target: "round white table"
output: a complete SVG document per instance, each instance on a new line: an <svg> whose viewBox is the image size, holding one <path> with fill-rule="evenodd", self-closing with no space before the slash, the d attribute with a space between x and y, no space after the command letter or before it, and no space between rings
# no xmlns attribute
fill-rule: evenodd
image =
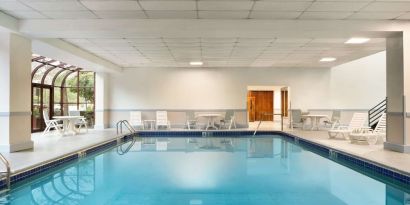
<svg viewBox="0 0 410 205"><path fill-rule="evenodd" d="M329 116L325 115L313 114L310 114L306 115L302 115L301 117L306 119L309 118L311 119L311 123L312 125L311 130L319 130L319 123L321 118L326 118Z"/></svg>
<svg viewBox="0 0 410 205"><path fill-rule="evenodd" d="M63 135L68 134L76 135L79 132L75 129L75 125L78 120L84 117L82 116L54 116L53 119L60 120L64 121L63 122Z"/></svg>
<svg viewBox="0 0 410 205"><path fill-rule="evenodd" d="M196 115L196 118L202 118L200 117L207 118L207 123L206 130L208 130L210 128L218 129L215 125L215 119L218 118L223 118L223 115L222 114L212 113L202 113L204 114L200 114Z"/></svg>

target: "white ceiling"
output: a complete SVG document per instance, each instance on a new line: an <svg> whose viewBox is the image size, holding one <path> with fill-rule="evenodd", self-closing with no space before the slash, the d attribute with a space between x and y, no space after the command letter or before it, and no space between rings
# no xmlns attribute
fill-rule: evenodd
<svg viewBox="0 0 410 205"><path fill-rule="evenodd" d="M189 66L189 61L203 61L206 67L270 67L274 66L279 67L327 67L335 65L384 50L385 46L384 39L376 38L365 44L359 45L347 45L343 43L347 40L334 38L330 39L320 38L315 39L307 38L197 38L126 38L102 39L94 38L92 39L65 39L65 40L94 54L110 61L122 67L184 67ZM323 63L318 61L323 57L336 57L338 60L334 62Z"/></svg>
<svg viewBox="0 0 410 205"><path fill-rule="evenodd" d="M249 0L166 0L159 1L153 0L0 0L0 10L21 19L109 19L113 18L160 19L164 18L171 19L216 19L317 19L383 19L387 20L396 19L410 19L410 0L338 0L261 0L257 1Z"/></svg>
<svg viewBox="0 0 410 205"><path fill-rule="evenodd" d="M385 46L384 38L373 38L370 42L360 45L344 45L350 34L330 24L323 29L304 27L305 22L315 21L317 25L326 20L341 20L341 22L352 22L352 27L360 29L355 22L382 21L403 22L410 18L410 0L261 0L257 1L245 0L164 0L160 1L152 0L0 0L0 10L21 20L20 26L25 34L37 37L62 39L122 67L186 67L190 61L203 61L207 67L330 67L384 50ZM286 24L287 20L301 22L300 29L295 33L295 29ZM208 31L205 35L199 34L201 29L208 30L214 25L224 25L228 26ZM336 62L324 63L318 62L323 57L337 57ZM185 21L171 22L161 27L157 20L187 20ZM269 28L269 21L284 21L276 28ZM227 20L236 21L231 28ZM241 34L235 34L236 29L242 29ZM338 31L344 35L338 36L333 35ZM326 36L331 30L335 28L332 35ZM210 26L202 29L201 25ZM309 36L309 31L316 34ZM274 35L282 31L281 35ZM139 22L134 25L132 21Z"/></svg>

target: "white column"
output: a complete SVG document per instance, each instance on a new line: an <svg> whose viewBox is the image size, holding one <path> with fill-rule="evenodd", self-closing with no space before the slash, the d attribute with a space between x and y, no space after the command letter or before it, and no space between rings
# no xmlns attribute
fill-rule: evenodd
<svg viewBox="0 0 410 205"><path fill-rule="evenodd" d="M387 107L387 139L384 145L384 148L400 152L410 152L410 114L409 116L410 108L410 33L406 31L396 36L393 36L386 39L386 78L387 85L386 89L388 102Z"/></svg>
<svg viewBox="0 0 410 205"><path fill-rule="evenodd" d="M95 95L95 129L104 129L109 127L109 117L108 106L109 102L108 95L108 77L109 77L107 73L100 73L96 72Z"/></svg>
<svg viewBox="0 0 410 205"><path fill-rule="evenodd" d="M0 151L5 152L11 152L33 148L33 143L31 140L31 53L31 41L28 39L13 33L0 32Z"/></svg>

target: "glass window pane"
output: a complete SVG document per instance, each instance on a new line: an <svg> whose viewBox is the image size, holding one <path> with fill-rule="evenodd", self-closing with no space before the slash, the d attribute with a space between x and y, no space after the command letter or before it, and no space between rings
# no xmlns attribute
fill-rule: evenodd
<svg viewBox="0 0 410 205"><path fill-rule="evenodd" d="M79 97L80 103L94 103L94 88L80 88L79 91L80 89Z"/></svg>
<svg viewBox="0 0 410 205"><path fill-rule="evenodd" d="M43 64L43 63L36 62L32 62L31 67L32 72L36 67Z"/></svg>
<svg viewBox="0 0 410 205"><path fill-rule="evenodd" d="M78 78L77 77L78 72L74 72L76 73L69 74L69 75L66 80L65 83L65 85L63 86L68 87L76 87L78 86L77 83Z"/></svg>
<svg viewBox="0 0 410 205"><path fill-rule="evenodd" d="M60 103L61 101L61 88L57 87L54 87L54 103Z"/></svg>
<svg viewBox="0 0 410 205"><path fill-rule="evenodd" d="M54 116L59 116L63 115L62 111L61 106L60 104L54 104L54 114L53 112Z"/></svg>
<svg viewBox="0 0 410 205"><path fill-rule="evenodd" d="M40 112L40 95L41 89L36 87L33 87L33 97L32 114L32 128L33 130L37 130L41 129L42 124L42 118Z"/></svg>
<svg viewBox="0 0 410 205"><path fill-rule="evenodd" d="M79 86L82 87L94 87L94 72L80 72L80 81Z"/></svg>
<svg viewBox="0 0 410 205"><path fill-rule="evenodd" d="M41 83L42 78L45 72L48 70L49 66L44 66L39 69L37 71L33 77L33 78L32 82L35 83Z"/></svg>
<svg viewBox="0 0 410 205"><path fill-rule="evenodd" d="M61 86L63 80L65 76L69 73L71 72L69 71L63 71L63 72L59 74L54 83L54 86Z"/></svg>
<svg viewBox="0 0 410 205"><path fill-rule="evenodd" d="M50 71L47 75L45 79L44 84L51 85L52 85L52 81L55 75L63 69L59 68L54 68L54 69Z"/></svg>
<svg viewBox="0 0 410 205"><path fill-rule="evenodd" d="M66 103L77 103L77 88L64 88L63 91L63 102Z"/></svg>

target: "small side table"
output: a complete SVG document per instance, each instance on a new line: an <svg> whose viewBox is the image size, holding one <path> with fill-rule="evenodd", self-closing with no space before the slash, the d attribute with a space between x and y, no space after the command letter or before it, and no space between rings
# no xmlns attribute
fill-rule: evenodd
<svg viewBox="0 0 410 205"><path fill-rule="evenodd" d="M149 126L147 127L151 130L154 130L155 128L155 126L156 120L144 120L144 129L147 124Z"/></svg>

